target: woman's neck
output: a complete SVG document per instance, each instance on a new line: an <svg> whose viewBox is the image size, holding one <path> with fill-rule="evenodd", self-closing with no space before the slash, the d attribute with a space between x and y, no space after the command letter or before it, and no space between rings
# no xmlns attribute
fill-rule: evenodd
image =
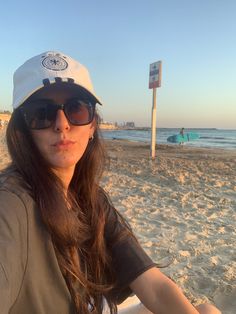
<svg viewBox="0 0 236 314"><path fill-rule="evenodd" d="M68 190L68 189L74 173L74 168L75 168L74 166L69 168L63 169L65 168L59 168L53 169L53 171L56 175L61 181L63 185L65 192L66 195Z"/></svg>

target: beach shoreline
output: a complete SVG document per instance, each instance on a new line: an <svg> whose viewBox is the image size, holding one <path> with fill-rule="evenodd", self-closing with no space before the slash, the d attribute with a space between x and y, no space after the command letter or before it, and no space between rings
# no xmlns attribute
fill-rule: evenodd
<svg viewBox="0 0 236 314"><path fill-rule="evenodd" d="M189 147L212 148L216 149L218 148L226 150L236 150L236 130L230 130L212 129L214 128L209 129L185 129L186 134L193 132L197 134L199 138L185 143L185 146ZM135 129L129 130L125 129L113 130L102 130L102 134L105 139L119 140L123 139L133 141L150 145L151 137L151 129ZM175 147L179 144L167 142L167 139L172 136L179 134L179 129L173 128L157 128L156 131L156 144L167 144Z"/></svg>
<svg viewBox="0 0 236 314"><path fill-rule="evenodd" d="M161 270L179 285L190 300L195 305L204 302L212 302L226 314L235 314L236 302L236 251L235 247L236 235L236 151L211 148L198 148L185 146L160 144L156 146L156 159L151 161L149 145L141 142L131 142L127 140L105 140L105 145L108 151L109 163L103 177L102 185L109 194L114 205L127 219L145 250L156 262L167 266ZM4 137L5 133L0 131L0 170L8 164L9 160Z"/></svg>

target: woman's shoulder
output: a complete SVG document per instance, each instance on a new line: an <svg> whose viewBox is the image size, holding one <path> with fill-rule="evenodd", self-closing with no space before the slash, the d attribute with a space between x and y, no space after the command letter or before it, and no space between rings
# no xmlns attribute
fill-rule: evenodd
<svg viewBox="0 0 236 314"><path fill-rule="evenodd" d="M28 190L27 189L22 178L21 177L14 168L9 167L0 173L0 203L2 208L4 203L7 207L11 208L15 208L19 207L19 203L20 204L25 206L33 201Z"/></svg>
<svg viewBox="0 0 236 314"><path fill-rule="evenodd" d="M23 180L20 175L17 171L13 166L10 166L0 171L0 189L7 189L12 190L17 189L21 187L23 187Z"/></svg>

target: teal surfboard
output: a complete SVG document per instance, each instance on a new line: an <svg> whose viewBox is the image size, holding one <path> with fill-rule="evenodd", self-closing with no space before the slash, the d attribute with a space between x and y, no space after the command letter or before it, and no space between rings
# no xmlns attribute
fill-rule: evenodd
<svg viewBox="0 0 236 314"><path fill-rule="evenodd" d="M193 132L188 132L190 133L185 133L184 135L178 134L173 135L168 137L167 140L168 142L175 143L187 142L198 139L199 137L199 135L198 134Z"/></svg>

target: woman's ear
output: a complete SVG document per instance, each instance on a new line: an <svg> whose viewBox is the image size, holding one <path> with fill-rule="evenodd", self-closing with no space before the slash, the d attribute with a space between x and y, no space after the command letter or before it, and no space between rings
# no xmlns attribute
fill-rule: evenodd
<svg viewBox="0 0 236 314"><path fill-rule="evenodd" d="M94 118L90 126L89 138L92 138L94 133L96 129L96 119Z"/></svg>

